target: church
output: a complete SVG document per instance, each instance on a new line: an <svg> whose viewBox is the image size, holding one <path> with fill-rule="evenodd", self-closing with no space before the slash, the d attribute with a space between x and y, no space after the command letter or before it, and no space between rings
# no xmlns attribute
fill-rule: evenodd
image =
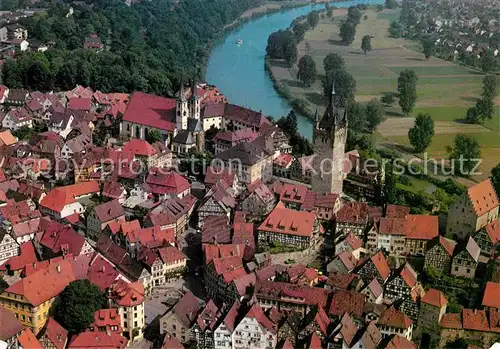
<svg viewBox="0 0 500 349"><path fill-rule="evenodd" d="M317 116L315 126L313 132L313 141L314 153L311 182L313 192L321 194L335 193L339 195L343 193L345 146L347 139L348 121L346 109L339 106L339 98L335 93L335 89L332 84L332 92L330 96L328 105L322 118L319 120Z"/></svg>

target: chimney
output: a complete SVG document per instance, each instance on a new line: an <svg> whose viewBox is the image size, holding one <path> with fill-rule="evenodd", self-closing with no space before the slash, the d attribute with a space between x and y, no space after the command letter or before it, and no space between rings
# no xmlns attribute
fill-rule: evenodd
<svg viewBox="0 0 500 349"><path fill-rule="evenodd" d="M61 272L61 266L59 265L58 264L56 268L59 273Z"/></svg>
<svg viewBox="0 0 500 349"><path fill-rule="evenodd" d="M33 262L33 268L36 269L37 267L37 262Z"/></svg>

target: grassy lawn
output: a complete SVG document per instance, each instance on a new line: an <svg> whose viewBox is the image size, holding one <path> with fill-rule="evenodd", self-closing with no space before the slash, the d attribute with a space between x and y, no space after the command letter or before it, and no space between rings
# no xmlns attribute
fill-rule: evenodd
<svg viewBox="0 0 500 349"><path fill-rule="evenodd" d="M382 20L386 20L390 22L398 20L400 15L400 9L396 9L398 10L390 11L385 11L378 13L376 18Z"/></svg>
<svg viewBox="0 0 500 349"><path fill-rule="evenodd" d="M421 76L425 76L432 75L430 76L453 75L478 75L475 71L459 65L437 66L427 66L392 66L387 68L392 71L392 72L399 75L400 72L406 69L410 69L414 71L417 75Z"/></svg>
<svg viewBox="0 0 500 349"><path fill-rule="evenodd" d="M425 107L415 108L412 114L416 116L420 113L426 113L430 114L435 121L454 121L464 119L468 108L466 107L442 106L444 107Z"/></svg>

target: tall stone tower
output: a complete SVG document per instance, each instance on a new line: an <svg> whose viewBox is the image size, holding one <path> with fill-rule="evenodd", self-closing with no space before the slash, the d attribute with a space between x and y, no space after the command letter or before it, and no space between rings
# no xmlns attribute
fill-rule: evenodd
<svg viewBox="0 0 500 349"><path fill-rule="evenodd" d="M338 107L338 97L335 93L334 87L332 84L332 90L326 110L321 120L317 119L313 134L314 156L313 161L312 190L317 193L330 193L341 194L343 190L345 145L347 138L348 121L347 118L347 111L343 108Z"/></svg>
<svg viewBox="0 0 500 349"><path fill-rule="evenodd" d="M190 115L189 104L185 94L184 86L184 82L181 78L180 90L176 102L176 126L177 130L186 130L188 125L188 119Z"/></svg>
<svg viewBox="0 0 500 349"><path fill-rule="evenodd" d="M198 94L198 90L196 82L195 78L194 80L193 78L192 85L191 107L191 117L196 119L198 120L200 119L201 105L201 100Z"/></svg>

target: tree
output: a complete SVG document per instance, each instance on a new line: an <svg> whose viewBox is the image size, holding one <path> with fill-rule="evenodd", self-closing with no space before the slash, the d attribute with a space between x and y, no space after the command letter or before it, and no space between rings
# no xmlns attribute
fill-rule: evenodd
<svg viewBox="0 0 500 349"><path fill-rule="evenodd" d="M488 75L484 77L483 82L483 91L482 96L486 98L494 99L498 94L498 90L499 80L497 76L493 75Z"/></svg>
<svg viewBox="0 0 500 349"><path fill-rule="evenodd" d="M408 132L408 136L410 143L414 148L415 152L419 153L424 151L430 145L432 138L434 134L434 122L432 118L429 114L420 113L417 117L414 125Z"/></svg>
<svg viewBox="0 0 500 349"><path fill-rule="evenodd" d="M454 166L455 175L470 176L472 170L476 167L477 163L481 156L480 146L478 142L475 138L468 136L464 134L458 134L455 138L454 143L454 147L451 149L449 149L450 154L449 158L452 162Z"/></svg>
<svg viewBox="0 0 500 349"><path fill-rule="evenodd" d="M349 116L349 129L355 132L361 133L364 132L367 126L366 111L365 107L361 104L354 101L352 101L348 104Z"/></svg>
<svg viewBox="0 0 500 349"><path fill-rule="evenodd" d="M480 61L482 70L486 73L493 73L497 71L498 69L498 64L497 59L492 51L493 50L489 50L482 56Z"/></svg>
<svg viewBox="0 0 500 349"><path fill-rule="evenodd" d="M0 277L0 293L2 292L9 287L9 284L2 278L4 277Z"/></svg>
<svg viewBox="0 0 500 349"><path fill-rule="evenodd" d="M466 349L470 346L469 345L465 339L461 338L457 338L456 340L450 341L445 344L445 349Z"/></svg>
<svg viewBox="0 0 500 349"><path fill-rule="evenodd" d="M317 25L319 21L319 12L317 11L311 11L307 17L307 22L311 28L315 28Z"/></svg>
<svg viewBox="0 0 500 349"><path fill-rule="evenodd" d="M424 56L425 54L426 59L429 59L435 52L435 44L433 40L431 39L427 39L422 42L423 50Z"/></svg>
<svg viewBox="0 0 500 349"><path fill-rule="evenodd" d="M378 99L373 99L367 103L365 108L366 112L367 127L369 131L373 132L384 119L384 111L383 107L381 103Z"/></svg>
<svg viewBox="0 0 500 349"><path fill-rule="evenodd" d="M478 109L474 106L467 110L466 119L467 122L471 124L475 124L480 122L479 117L477 110Z"/></svg>
<svg viewBox="0 0 500 349"><path fill-rule="evenodd" d="M491 171L491 180L497 194L497 196L500 195L500 163L498 163Z"/></svg>
<svg viewBox="0 0 500 349"><path fill-rule="evenodd" d="M299 60L298 67L299 69L297 74L297 78L304 83L308 87L312 85L316 81L317 73L316 66L315 62L311 56L305 55Z"/></svg>
<svg viewBox="0 0 500 349"><path fill-rule="evenodd" d="M372 39L371 35L365 35L364 37L363 35L362 41L361 48L364 52L366 54L367 52L372 50L371 39Z"/></svg>
<svg viewBox="0 0 500 349"><path fill-rule="evenodd" d="M162 135L159 130L154 129L150 129L147 134L146 141L151 144L152 144L156 142L161 142L162 140Z"/></svg>
<svg viewBox="0 0 500 349"><path fill-rule="evenodd" d="M403 30L403 28L399 22L398 22L395 21L391 22L389 30L390 36L394 38L398 38L402 36Z"/></svg>
<svg viewBox="0 0 500 349"><path fill-rule="evenodd" d="M298 134L298 123L297 118L295 113L292 109L287 115L286 117L282 117L277 121L277 125L286 133L290 136L292 136L296 134Z"/></svg>
<svg viewBox="0 0 500 349"><path fill-rule="evenodd" d="M413 109L415 105L417 98L416 84L418 79L417 74L412 70L406 69L401 72L398 81L399 104L403 112L408 116Z"/></svg>
<svg viewBox="0 0 500 349"><path fill-rule="evenodd" d="M384 93L380 100L382 103L390 106L391 105L394 103L394 97L393 93Z"/></svg>
<svg viewBox="0 0 500 349"><path fill-rule="evenodd" d="M90 324L94 321L94 312L106 306L106 298L99 288L86 279L71 282L63 291L60 295L58 300L55 304L54 311L54 317L61 325L72 333L78 333L87 329Z"/></svg>
<svg viewBox="0 0 500 349"><path fill-rule="evenodd" d="M393 164L389 161L385 166L385 180L383 185L383 189L382 191L385 203L389 203L392 204L396 203L397 199L396 177L393 171Z"/></svg>
<svg viewBox="0 0 500 349"><path fill-rule="evenodd" d="M339 34L342 39L342 41L345 45L349 45L354 41L356 33L356 28L353 22L349 20L343 22L340 28L340 34Z"/></svg>
<svg viewBox="0 0 500 349"><path fill-rule="evenodd" d="M393 9L397 7L397 4L395 0L386 0L385 3L385 7L388 9Z"/></svg>
<svg viewBox="0 0 500 349"><path fill-rule="evenodd" d="M354 6L352 6L348 8L348 21L352 21L352 22L354 25L354 27L358 25L360 22L362 15L360 9Z"/></svg>
<svg viewBox="0 0 500 349"><path fill-rule="evenodd" d="M325 72L327 72L335 70L341 70L345 68L345 61L343 57L338 54L334 53L330 53L323 59L323 64Z"/></svg>
<svg viewBox="0 0 500 349"><path fill-rule="evenodd" d="M306 33L309 28L308 24L304 23L299 23L294 26L293 31L297 39L297 41L302 41L304 38L305 33Z"/></svg>
<svg viewBox="0 0 500 349"><path fill-rule="evenodd" d="M325 98L329 98L329 97L332 92L332 83L335 87L335 92L339 100L339 106L344 107L355 99L356 85L356 81L352 75L348 72L343 69L341 70L335 70L327 72L327 73L323 80L323 90Z"/></svg>
<svg viewBox="0 0 500 349"><path fill-rule="evenodd" d="M334 17L333 16L333 8L331 7L330 6L327 10L326 16L330 18Z"/></svg>
<svg viewBox="0 0 500 349"><path fill-rule="evenodd" d="M494 108L495 108L494 104L493 99L484 97L478 100L477 100L475 108L477 113L477 117L481 119L483 121L486 119L491 119L493 116L495 112Z"/></svg>

